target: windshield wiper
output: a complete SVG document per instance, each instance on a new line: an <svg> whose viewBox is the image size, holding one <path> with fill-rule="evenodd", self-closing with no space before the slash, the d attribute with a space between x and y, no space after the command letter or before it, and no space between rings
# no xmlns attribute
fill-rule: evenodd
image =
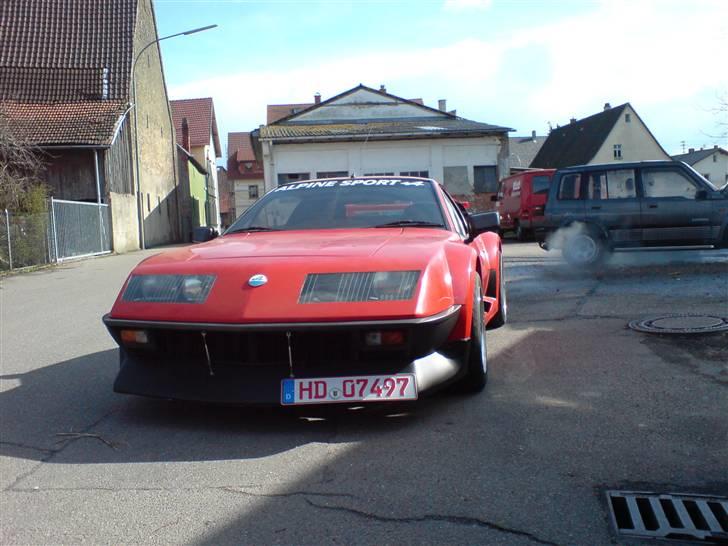
<svg viewBox="0 0 728 546"><path fill-rule="evenodd" d="M257 232L278 231L281 229L262 226L251 226L244 228L239 228L225 232L228 234L243 232Z"/></svg>
<svg viewBox="0 0 728 546"><path fill-rule="evenodd" d="M373 226L377 228L398 227L437 227L442 228L445 226L441 223L431 222L426 221L408 220L401 220Z"/></svg>

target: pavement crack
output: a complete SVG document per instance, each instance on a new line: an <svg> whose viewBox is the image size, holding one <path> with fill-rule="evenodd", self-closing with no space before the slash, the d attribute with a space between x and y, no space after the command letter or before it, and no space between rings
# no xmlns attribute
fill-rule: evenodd
<svg viewBox="0 0 728 546"><path fill-rule="evenodd" d="M4 445L14 447L36 451L50 455L56 452L56 449L44 448L29 445L21 443L12 442L4 441L0 441L0 445Z"/></svg>
<svg viewBox="0 0 728 546"><path fill-rule="evenodd" d="M231 486L225 486L218 489L238 494L254 497L268 498L289 497L299 497L297 496L310 497L337 498L356 498L354 495L345 493L311 492L313 491L294 491L283 493L258 493L245 490Z"/></svg>
<svg viewBox="0 0 728 546"><path fill-rule="evenodd" d="M306 501L309 505L320 509L348 513L362 518L385 523L403 523L442 522L458 525L475 526L526 538L536 543L551 546L559 546L558 543L546 540L538 537L529 532L511 528L495 523L472 517L434 514L427 514L416 517L387 517L351 508L339 506L330 506L318 504L307 498Z"/></svg>

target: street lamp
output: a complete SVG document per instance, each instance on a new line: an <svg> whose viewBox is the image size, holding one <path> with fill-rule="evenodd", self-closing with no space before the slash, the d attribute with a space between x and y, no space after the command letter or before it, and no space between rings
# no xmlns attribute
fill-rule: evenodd
<svg viewBox="0 0 728 546"><path fill-rule="evenodd" d="M144 223L143 200L141 192L140 177L139 143L138 140L138 119L137 110L135 69L138 61L146 49L160 41L179 36L184 36L208 30L217 27L217 23L207 26L177 33L159 38L145 45L139 52L134 60L131 73L132 83L132 99L134 110L134 146L135 150L136 184L138 212L138 223L140 248L145 249Z"/></svg>

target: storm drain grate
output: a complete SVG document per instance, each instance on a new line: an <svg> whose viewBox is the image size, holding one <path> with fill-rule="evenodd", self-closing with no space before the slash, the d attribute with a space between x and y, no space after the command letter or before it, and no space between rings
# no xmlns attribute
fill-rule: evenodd
<svg viewBox="0 0 728 546"><path fill-rule="evenodd" d="M618 491L607 491L607 497L612 523L618 534L629 537L700 541L717 544L728 544L728 498L683 494L663 494L644 492Z"/></svg>
<svg viewBox="0 0 728 546"><path fill-rule="evenodd" d="M628 325L630 328L641 332L663 334L702 334L723 332L728 330L728 318L715 315L681 314L672 314L631 321Z"/></svg>

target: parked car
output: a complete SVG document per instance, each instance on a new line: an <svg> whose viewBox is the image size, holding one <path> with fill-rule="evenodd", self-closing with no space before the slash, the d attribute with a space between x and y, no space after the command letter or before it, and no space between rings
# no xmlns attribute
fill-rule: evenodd
<svg viewBox="0 0 728 546"><path fill-rule="evenodd" d="M579 166L562 169L555 173L546 204L544 225L536 231L543 248L561 248L566 259L572 263L582 265L598 264L610 251L617 249L687 246L701 246L728 247L728 188L719 190L685 163L669 161L646 161L632 163Z"/></svg>
<svg viewBox="0 0 728 546"><path fill-rule="evenodd" d="M519 241L525 240L533 235L533 230L542 224L544 211L550 185L555 169L537 169L516 174L502 180L499 185L496 207L501 216L501 232L513 231Z"/></svg>
<svg viewBox="0 0 728 546"><path fill-rule="evenodd" d="M480 391L487 380L486 328L498 327L506 321L507 307L497 212L465 215L441 186L431 179L360 177L294 182L279 186L249 208L221 237L212 230L197 230L199 244L167 251L143 261L132 271L104 322L120 348L120 369L113 388L118 392L164 398L226 403L295 405L410 400L449 384L463 391Z"/></svg>

